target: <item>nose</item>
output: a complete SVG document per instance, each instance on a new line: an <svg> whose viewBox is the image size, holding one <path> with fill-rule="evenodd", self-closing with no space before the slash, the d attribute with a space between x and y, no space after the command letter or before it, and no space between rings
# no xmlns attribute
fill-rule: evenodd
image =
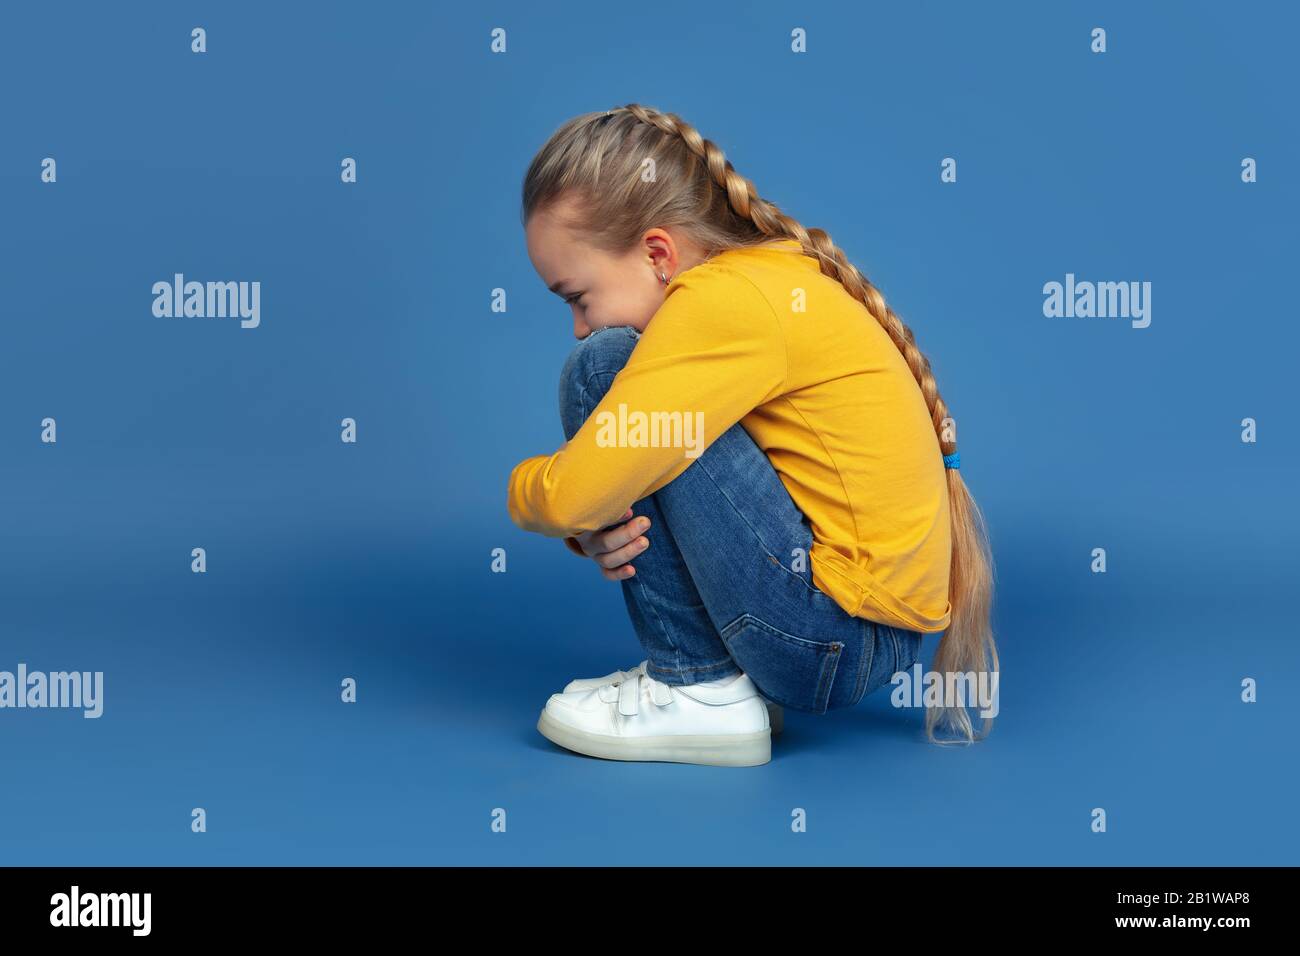
<svg viewBox="0 0 1300 956"><path fill-rule="evenodd" d="M587 337L590 334L591 330L575 309L574 318L574 323L573 330L575 338L580 339Z"/></svg>

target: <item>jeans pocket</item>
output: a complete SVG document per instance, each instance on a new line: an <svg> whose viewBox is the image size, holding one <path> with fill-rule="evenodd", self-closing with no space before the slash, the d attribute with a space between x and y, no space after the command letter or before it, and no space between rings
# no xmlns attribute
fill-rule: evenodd
<svg viewBox="0 0 1300 956"><path fill-rule="evenodd" d="M841 641L817 642L791 635L750 614L744 614L721 630L721 638L731 656L768 700L803 711L820 714L826 713L844 645Z"/></svg>

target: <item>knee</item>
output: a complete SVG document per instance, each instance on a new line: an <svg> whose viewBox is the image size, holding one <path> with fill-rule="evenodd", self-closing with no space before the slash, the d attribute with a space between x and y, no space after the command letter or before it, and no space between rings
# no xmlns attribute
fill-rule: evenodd
<svg viewBox="0 0 1300 956"><path fill-rule="evenodd" d="M637 343L640 333L629 327L608 327L593 332L578 343L567 358L560 376L559 397L561 419L567 439L571 439L594 408L608 390L614 378L626 363Z"/></svg>

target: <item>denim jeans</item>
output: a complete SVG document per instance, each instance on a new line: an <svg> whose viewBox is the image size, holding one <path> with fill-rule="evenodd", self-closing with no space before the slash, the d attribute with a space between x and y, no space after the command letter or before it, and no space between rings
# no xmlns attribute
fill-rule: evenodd
<svg viewBox="0 0 1300 956"><path fill-rule="evenodd" d="M715 680L743 670L768 700L812 714L851 706L920 659L922 634L851 616L813 584L808 558L813 534L765 454L738 422L723 434L668 485L632 506L633 514L650 518L649 548L634 560L635 575L621 583L627 608L653 678L670 685ZM602 398L635 347L640 333L628 327L612 327L595 331L579 343L566 362L560 382L560 414L566 438L571 439Z"/></svg>

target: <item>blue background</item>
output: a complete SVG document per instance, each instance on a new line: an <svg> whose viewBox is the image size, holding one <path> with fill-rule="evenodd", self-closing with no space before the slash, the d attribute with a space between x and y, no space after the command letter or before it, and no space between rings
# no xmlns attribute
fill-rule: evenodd
<svg viewBox="0 0 1300 956"><path fill-rule="evenodd" d="M1283 6L1186 3L664 4L155 4L6 4L0 35L0 669L105 671L105 716L87 721L75 710L0 710L0 864L1065 863L1297 863L1295 702L1300 656L1289 608L1297 562L1295 383L1296 15ZM630 102L678 113L716 143L764 196L807 225L826 229L915 331L961 428L962 472L988 518L999 574L995 620L1002 656L1001 715L986 742L957 750L924 743L920 710L894 710L884 692L824 717L790 712L770 764L750 770L593 760L553 747L534 727L550 692L642 659L617 589L555 542L516 530L503 507L508 471L521 457L558 448L556 374L572 342L570 313L531 270L518 217L520 180L532 154L568 116ZM153 317L151 285L177 272L195 280L261 280L262 324ZM1044 318L1042 285L1070 272L1081 280L1152 282L1152 321ZM358 444L339 442L341 418L358 420ZM1090 53L1092 27L1107 28L1109 53ZM491 28L508 30L508 53L489 53ZM1242 157L1258 159L1259 183L1240 182ZM207 548L208 573L190 572L190 548ZM43 417L58 419L58 444L38 440ZM339 182L342 157L357 158L358 183ZM355 706L338 701L344 676L360 684ZM789 52L793 27L807 28L808 54ZM207 28L208 53L190 53L192 27ZM1090 573L1092 548L1107 548L1108 574ZM1259 703L1239 701L1245 676L1259 680ZM190 832L191 808L207 809L208 833ZM1090 832L1091 808L1107 809L1108 833ZM789 832L793 807L807 809L808 833ZM958 159L958 183L938 181L946 156ZM58 160L58 183L39 182L44 157ZM495 547L508 549L508 573L490 573ZM1239 440L1245 416L1258 420L1258 443ZM507 833L489 831L494 807L507 809ZM489 310L496 287L508 290L508 313Z"/></svg>

